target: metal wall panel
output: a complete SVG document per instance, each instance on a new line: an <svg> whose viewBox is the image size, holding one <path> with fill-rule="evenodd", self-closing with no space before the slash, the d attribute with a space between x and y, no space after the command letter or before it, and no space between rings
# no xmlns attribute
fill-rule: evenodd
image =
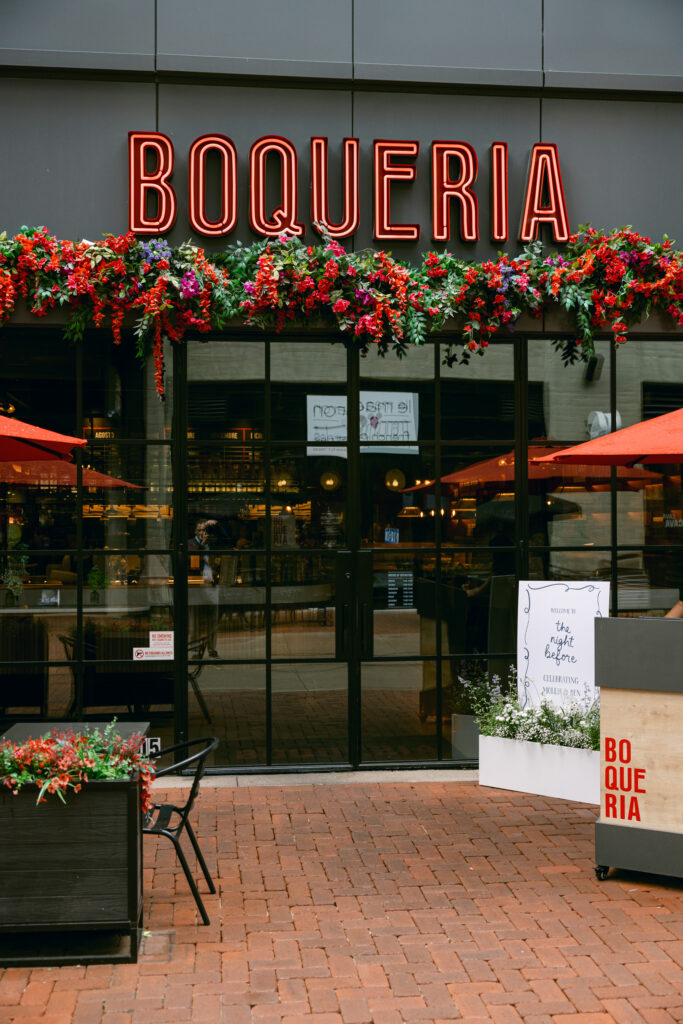
<svg viewBox="0 0 683 1024"><path fill-rule="evenodd" d="M542 100L543 141L555 142L559 148L566 199L572 230L582 223L609 229L628 224L641 233L659 240L665 232L683 244L683 185L679 171L683 161L683 106L673 103L582 100Z"/></svg>
<svg viewBox="0 0 683 1024"><path fill-rule="evenodd" d="M163 71L346 78L352 75L351 24L351 0L289 0L285 3L268 0L233 0L229 5L223 0L206 0L189 4L184 0L165 0L158 8L158 68Z"/></svg>
<svg viewBox="0 0 683 1024"><path fill-rule="evenodd" d="M43 0L3 0L0 4L0 65L24 67L111 69L133 71L154 70L154 0L117 0L116 4L103 0L61 0L57 3Z"/></svg>
<svg viewBox="0 0 683 1024"><path fill-rule="evenodd" d="M575 88L594 88L680 90L683 85L683 62L681 56L681 43L683 39L683 4L677 0L600 0L545 0L544 15L544 47L545 85Z"/></svg>
<svg viewBox="0 0 683 1024"><path fill-rule="evenodd" d="M405 81L510 85L542 85L541 55L541 0L461 0L422 0L418 6L411 0L363 0L354 5L354 57L356 78Z"/></svg>
<svg viewBox="0 0 683 1024"><path fill-rule="evenodd" d="M106 231L117 233L126 231L128 202L127 169L127 134L130 129L154 130L154 86L142 84L18 79L0 79L0 135L11 143L0 148L0 226L13 234L22 226L45 225L60 237L98 237Z"/></svg>
<svg viewBox="0 0 683 1024"><path fill-rule="evenodd" d="M310 138L314 135L328 136L330 140L331 203L337 195L341 204L341 176L340 159L342 138L351 135L351 93L339 91L312 91L300 89L161 85L159 89L159 130L165 132L173 141L176 154L176 166L173 182L178 198L178 218L170 237L177 244L190 236L187 214L188 151L193 140L204 133L217 132L230 136L238 151L238 185L239 207L237 227L229 238L212 240L202 237L201 244L210 249L221 248L239 238L244 244L256 239L249 226L249 154L252 143L267 133L284 136L296 146L298 157L298 217L306 225L310 225ZM275 192L279 182L279 167L274 162L269 195L272 210L278 203ZM217 195L217 180L208 168L207 197ZM319 238L309 229L306 234L309 239ZM218 214L209 210L211 217Z"/></svg>

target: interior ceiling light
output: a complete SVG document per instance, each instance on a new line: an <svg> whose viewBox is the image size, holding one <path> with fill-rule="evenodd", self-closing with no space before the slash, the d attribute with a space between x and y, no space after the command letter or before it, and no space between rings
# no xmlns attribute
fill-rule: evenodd
<svg viewBox="0 0 683 1024"><path fill-rule="evenodd" d="M385 475L385 484L388 489L393 490L402 490L405 486L406 480L404 472L399 469L390 469Z"/></svg>

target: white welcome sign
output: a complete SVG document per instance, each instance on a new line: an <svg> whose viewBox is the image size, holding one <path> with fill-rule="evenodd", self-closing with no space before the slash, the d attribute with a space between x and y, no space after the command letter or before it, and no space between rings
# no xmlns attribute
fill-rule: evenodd
<svg viewBox="0 0 683 1024"><path fill-rule="evenodd" d="M592 701L596 698L594 652L594 619L609 616L609 583L592 581L553 582L535 580L519 582L517 661L519 701L524 706L538 706L543 699L557 707L565 706L574 701Z"/></svg>
<svg viewBox="0 0 683 1024"><path fill-rule="evenodd" d="M361 452L377 452L401 454L417 454L420 449L408 443L417 441L418 429L419 397L418 393L367 391L360 391L359 417ZM307 395L307 438L309 442L347 442L347 412L346 397L339 395ZM307 455L333 455L346 458L346 447L326 448L308 446ZM371 444L378 441L395 443L378 446Z"/></svg>

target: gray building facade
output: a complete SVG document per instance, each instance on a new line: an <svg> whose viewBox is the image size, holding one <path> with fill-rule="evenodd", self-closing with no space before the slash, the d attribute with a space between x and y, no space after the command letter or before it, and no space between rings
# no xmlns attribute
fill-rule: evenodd
<svg viewBox="0 0 683 1024"><path fill-rule="evenodd" d="M4 403L29 422L89 438L82 465L118 481L106 486L5 483L6 554L24 577L19 603L0 610L0 710L7 716L153 712L162 735L220 735L216 769L465 762L475 755L459 744L456 715L468 710L457 679L506 669L515 658L515 589L519 578L610 579L615 614L663 614L679 592L681 474L535 479L527 450L584 441L600 413L612 429L683 405L682 339L671 323L645 323L617 356L606 339L598 342L599 372L562 364L552 341L570 329L560 317L522 326L468 366L444 366L439 336L405 360L362 358L313 326L272 337L240 326L169 353L169 402L157 405L150 368L137 365L130 348L115 352L104 329L68 347L58 324L18 313L0 333ZM643 235L683 239L682 5L674 0L436 0L198 1L5 0L0 11L0 230L44 224L60 238L124 234L129 222L128 136L130 132L162 132L173 144L177 218L165 236L173 246L189 239L210 251L259 238L250 225L250 149L263 136L285 137L297 151L298 216L311 243L311 138L328 138L330 213L340 219L343 139L358 139L360 224L345 246L386 248L412 263L432 248L479 260L520 250L519 228L532 148L540 142L557 145L570 228L631 226ZM237 151L237 226L219 239L193 232L188 218L188 157L193 140L214 132L231 138ZM478 157L479 238L463 243L455 216L449 241L432 241L431 145L436 140L467 141ZM417 141L414 180L391 185L391 221L422 228L418 242L376 240L374 229L374 140ZM363 420L377 405L411 407L415 428L405 444L363 445ZM509 239L491 242L491 148L494 142L508 143ZM154 630L175 630L175 661L142 677L131 668L132 652ZM311 418L326 399L345 404L349 435L342 444L311 447ZM207 214L219 208L218 164L207 163ZM279 166L269 162L266 206L279 202ZM208 523L209 541L197 541L196 527Z"/></svg>

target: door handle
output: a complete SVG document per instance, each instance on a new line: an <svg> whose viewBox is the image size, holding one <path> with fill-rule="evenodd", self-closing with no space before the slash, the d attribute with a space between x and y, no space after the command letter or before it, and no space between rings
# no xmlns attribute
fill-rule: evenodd
<svg viewBox="0 0 683 1024"><path fill-rule="evenodd" d="M348 660L350 656L350 611L349 604L345 602L337 606L338 621L336 631L335 657L339 660Z"/></svg>
<svg viewBox="0 0 683 1024"><path fill-rule="evenodd" d="M372 606L367 602L361 602L359 612L359 646L361 659L371 659L373 656L373 617Z"/></svg>

